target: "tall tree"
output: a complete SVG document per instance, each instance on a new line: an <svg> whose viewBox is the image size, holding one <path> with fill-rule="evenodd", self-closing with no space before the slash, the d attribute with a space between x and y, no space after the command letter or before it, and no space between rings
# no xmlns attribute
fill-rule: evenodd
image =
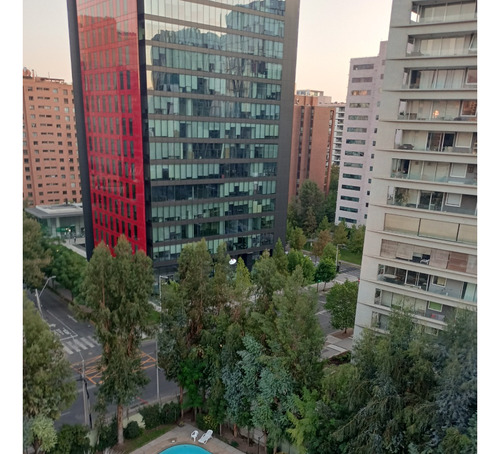
<svg viewBox="0 0 500 454"><path fill-rule="evenodd" d="M357 226L355 224L351 229L351 233L348 246L349 246L350 251L354 253L361 254L363 251L365 232L366 229L364 225Z"/></svg>
<svg viewBox="0 0 500 454"><path fill-rule="evenodd" d="M299 265L288 278L283 291L275 294L273 299L275 308L279 315L274 321L274 328L267 341L271 353L275 356L283 357L283 365L290 374L295 383L299 383L309 389L318 388L322 374L322 364L320 356L324 343L324 337L316 315L317 301L317 295L308 289L304 288L306 283L302 274L302 270Z"/></svg>
<svg viewBox="0 0 500 454"><path fill-rule="evenodd" d="M188 244L184 246L178 261L178 274L181 292L188 303L187 308L189 323L189 330L188 347L198 343L204 326L210 313L208 309L211 305L211 292L210 275L213 270L213 261L206 244L206 242L203 238L200 242Z"/></svg>
<svg viewBox="0 0 500 454"><path fill-rule="evenodd" d="M330 232L331 228L331 225L326 215L322 218L322 219L318 226L318 234L323 230Z"/></svg>
<svg viewBox="0 0 500 454"><path fill-rule="evenodd" d="M87 267L87 262L85 258L67 248L61 244L51 244L50 249L53 259L51 263L48 267L49 275L56 276L59 284L70 291L73 298L78 296L86 267Z"/></svg>
<svg viewBox="0 0 500 454"><path fill-rule="evenodd" d="M172 380L176 382L180 389L180 397L181 411L184 411L183 400L184 392L181 377L182 366L187 359L190 346L188 345L189 325L187 301L183 296L178 283L174 281L163 287L161 305L162 309L160 317L160 329L158 335L158 363L164 372L165 377L168 381Z"/></svg>
<svg viewBox="0 0 500 454"><path fill-rule="evenodd" d="M296 228L293 228L289 236L289 240L288 241L291 248L300 251L302 250L307 242L307 238L304 233L303 229L299 227L294 227Z"/></svg>
<svg viewBox="0 0 500 454"><path fill-rule="evenodd" d="M335 226L332 239L332 243L335 245L338 245L342 244L347 245L349 240L347 227L344 221L342 221L337 225Z"/></svg>
<svg viewBox="0 0 500 454"><path fill-rule="evenodd" d="M329 231L330 230L322 230L320 231L319 232L318 237L314 243L313 244L312 252L317 258L322 257L325 246L330 243L331 239L331 235Z"/></svg>
<svg viewBox="0 0 500 454"><path fill-rule="evenodd" d="M330 311L331 317L331 323L332 327L340 328L344 328L345 332L350 327L354 326L358 289L358 282L346 280L343 284L335 283L327 295L326 300L325 308Z"/></svg>
<svg viewBox="0 0 500 454"><path fill-rule="evenodd" d="M98 366L102 376L102 382L99 388L99 397L104 402L116 404L118 444L123 444L123 407L131 402L140 390L148 381L145 373L141 367L140 346L143 333L151 333L150 316L152 308L148 301L154 280L151 259L142 251L132 254L132 247L122 234L114 249L114 257L105 243L100 243L95 250L87 268L77 309L80 315L94 324L96 337L102 346L102 355Z"/></svg>
<svg viewBox="0 0 500 454"><path fill-rule="evenodd" d="M35 219L28 217L23 211L23 282L29 289L40 288L43 284L45 274L43 270L51 261L51 255L43 245L43 236L40 224Z"/></svg>
<svg viewBox="0 0 500 454"><path fill-rule="evenodd" d="M318 223L320 222L324 215L323 209L324 207L324 193L321 191L316 183L310 180L305 180L302 184L299 190L298 200L299 202L299 217L301 221L301 225L305 230L305 221L308 216L307 213L310 208L315 216L316 224L312 232L314 231Z"/></svg>
<svg viewBox="0 0 500 454"><path fill-rule="evenodd" d="M331 281L336 275L336 271L335 262L328 258L322 258L318 264L315 270L315 278L316 282L324 282L323 291L326 287L326 283Z"/></svg>
<svg viewBox="0 0 500 454"><path fill-rule="evenodd" d="M280 238L279 238L273 251L272 257L276 264L278 271L279 272L284 275L288 275L288 265L287 256L284 249L283 244Z"/></svg>
<svg viewBox="0 0 500 454"><path fill-rule="evenodd" d="M255 286L256 301L259 313L265 313L269 308L272 302L272 297L275 291L282 289L285 281L285 277L279 273L276 262L272 258L266 249L255 263L251 273L252 281Z"/></svg>
<svg viewBox="0 0 500 454"><path fill-rule="evenodd" d="M302 224L304 232L308 238L311 238L316 230L317 226L317 220L316 215L312 206L309 206L305 211Z"/></svg>
<svg viewBox="0 0 500 454"><path fill-rule="evenodd" d="M47 426L53 427L54 420L58 419L62 411L69 407L76 398L76 390L70 365L65 357L62 345L57 336L50 329L46 322L42 320L33 303L23 294L23 415L30 423L31 441L36 452L43 447L52 436L52 431Z"/></svg>

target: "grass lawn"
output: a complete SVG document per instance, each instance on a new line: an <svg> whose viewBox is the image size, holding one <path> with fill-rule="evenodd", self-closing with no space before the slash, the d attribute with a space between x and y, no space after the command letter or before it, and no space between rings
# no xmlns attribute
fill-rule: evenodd
<svg viewBox="0 0 500 454"><path fill-rule="evenodd" d="M361 265L362 255L363 254L356 254L347 249L341 249L339 255L339 260L359 265Z"/></svg>
<svg viewBox="0 0 500 454"><path fill-rule="evenodd" d="M125 440L123 447L120 449L123 449L123 454L128 454L138 449L159 437L163 435L168 431L174 427L174 425L164 425L148 430L144 430L142 434L138 437L134 439L130 440Z"/></svg>

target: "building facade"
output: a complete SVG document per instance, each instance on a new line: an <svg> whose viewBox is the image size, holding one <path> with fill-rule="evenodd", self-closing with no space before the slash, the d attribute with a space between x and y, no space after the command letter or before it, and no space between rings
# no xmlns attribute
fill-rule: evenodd
<svg viewBox="0 0 500 454"><path fill-rule="evenodd" d="M325 96L323 92L311 90L298 90L294 98L292 138L290 161L290 175L288 199L289 203L298 195L300 187L305 180L310 180L316 183L322 192L327 195L329 190L334 142L334 126L337 109L341 104L331 102L331 97ZM310 93L301 95L298 93Z"/></svg>
<svg viewBox="0 0 500 454"><path fill-rule="evenodd" d="M205 238L212 253L224 241L232 257L241 256L248 265L265 249L272 249L278 238L285 239L291 128L298 25L299 0L248 1L126 0L68 0L71 52L76 96L75 100L83 169L86 173L83 195L89 248L103 240L112 247L120 234L125 234L135 249L146 250L159 274L174 270L183 245Z"/></svg>
<svg viewBox="0 0 500 454"><path fill-rule="evenodd" d="M341 155L342 151L342 145L344 128L345 114L345 103L336 103L335 116L334 127L333 150L333 165L340 166Z"/></svg>
<svg viewBox="0 0 500 454"><path fill-rule="evenodd" d="M337 198L335 222L337 224L343 221L349 226L356 225L366 225L377 140L378 124L385 65L386 42L381 42L378 56L351 59L342 138L342 147L340 157L339 181Z"/></svg>
<svg viewBox="0 0 500 454"><path fill-rule="evenodd" d="M32 70L23 69L23 198L29 206L59 204L75 202L80 202L82 197L81 193L74 106L73 101L73 86L60 79L45 77L37 77Z"/></svg>
<svg viewBox="0 0 500 454"><path fill-rule="evenodd" d="M435 333L446 325L458 308L475 309L477 304L477 11L476 1L406 1L393 2L377 145L363 258L355 326L355 336L367 328L385 331L391 309L395 307L406 307L413 311L417 320L431 333Z"/></svg>

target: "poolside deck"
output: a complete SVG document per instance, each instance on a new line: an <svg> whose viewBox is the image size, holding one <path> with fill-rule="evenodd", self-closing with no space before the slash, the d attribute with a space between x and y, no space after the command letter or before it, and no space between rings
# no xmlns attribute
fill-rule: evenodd
<svg viewBox="0 0 500 454"><path fill-rule="evenodd" d="M170 447L181 444L190 444L202 447L213 454L241 454L241 451L219 440L214 435L205 445L195 442L194 444L191 438L191 434L196 428L188 424L181 427L177 426L163 435L152 441L146 445L132 452L132 454L157 454ZM200 436L205 432L199 431Z"/></svg>

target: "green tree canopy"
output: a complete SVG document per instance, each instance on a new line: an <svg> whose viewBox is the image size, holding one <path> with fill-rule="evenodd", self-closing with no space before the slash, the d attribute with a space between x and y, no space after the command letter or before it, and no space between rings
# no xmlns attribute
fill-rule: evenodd
<svg viewBox="0 0 500 454"><path fill-rule="evenodd" d="M335 262L328 258L322 258L318 264L315 270L315 278L316 282L324 282L324 288L326 288L326 283L330 281L335 278L336 274L336 269Z"/></svg>
<svg viewBox="0 0 500 454"><path fill-rule="evenodd" d="M33 303L24 294L23 299L23 414L30 419L40 415L44 415L53 420L58 419L62 411L69 407L76 398L76 390L70 365L65 357L62 345L57 335L52 332L47 324L40 316Z"/></svg>
<svg viewBox="0 0 500 454"><path fill-rule="evenodd" d="M23 211L23 282L29 289L40 288L44 284L45 274L43 270L51 261L51 256L43 244L43 236L40 224L34 219L28 216Z"/></svg>
<svg viewBox="0 0 500 454"><path fill-rule="evenodd" d="M354 326L358 289L358 282L346 280L343 284L335 283L327 295L326 300L325 308L330 311L331 317L331 323L332 327L348 329L347 328Z"/></svg>
<svg viewBox="0 0 500 454"><path fill-rule="evenodd" d="M78 296L86 267L87 267L87 260L75 252L67 248L61 244L51 244L50 249L53 259L48 268L49 275L56 276L58 283L70 291L73 297Z"/></svg>
<svg viewBox="0 0 500 454"><path fill-rule="evenodd" d="M71 367L64 354L62 345L57 336L50 329L46 322L42 320L34 304L23 294L23 407L24 427L26 431L24 444L33 446L35 453L49 450L55 445L56 433L54 426L54 421L59 418L62 411L68 408L76 398L76 390L75 383L72 379Z"/></svg>
<svg viewBox="0 0 500 454"><path fill-rule="evenodd" d="M301 227L296 227L291 230L289 237L289 244L291 248L300 251L303 249L307 242L307 238L303 231Z"/></svg>
<svg viewBox="0 0 500 454"><path fill-rule="evenodd" d="M332 239L332 243L335 245L339 245L342 244L347 245L349 240L348 235L348 231L346 225L344 221L341 222L335 226Z"/></svg>
<svg viewBox="0 0 500 454"><path fill-rule="evenodd" d="M123 407L131 402L140 390L147 382L147 377L141 366L140 345L143 333L152 333L151 316L152 307L148 302L154 280L151 260L141 249L133 255L131 245L122 234L115 247L113 256L108 246L101 242L95 250L87 268L81 288L81 293L76 308L79 315L93 323L95 327L95 334L102 347L102 355L98 367L102 374L99 397L103 403L117 403L117 425L118 443L123 444Z"/></svg>
<svg viewBox="0 0 500 454"><path fill-rule="evenodd" d="M330 230L321 230L320 232L319 230L318 238L314 241L312 250L313 254L317 257L322 257L324 249L331 241L331 235L329 231Z"/></svg>
<svg viewBox="0 0 500 454"><path fill-rule="evenodd" d="M362 254L363 250L365 234L366 229L364 225L356 226L355 224L351 229L351 233L348 245L351 252L358 254Z"/></svg>

